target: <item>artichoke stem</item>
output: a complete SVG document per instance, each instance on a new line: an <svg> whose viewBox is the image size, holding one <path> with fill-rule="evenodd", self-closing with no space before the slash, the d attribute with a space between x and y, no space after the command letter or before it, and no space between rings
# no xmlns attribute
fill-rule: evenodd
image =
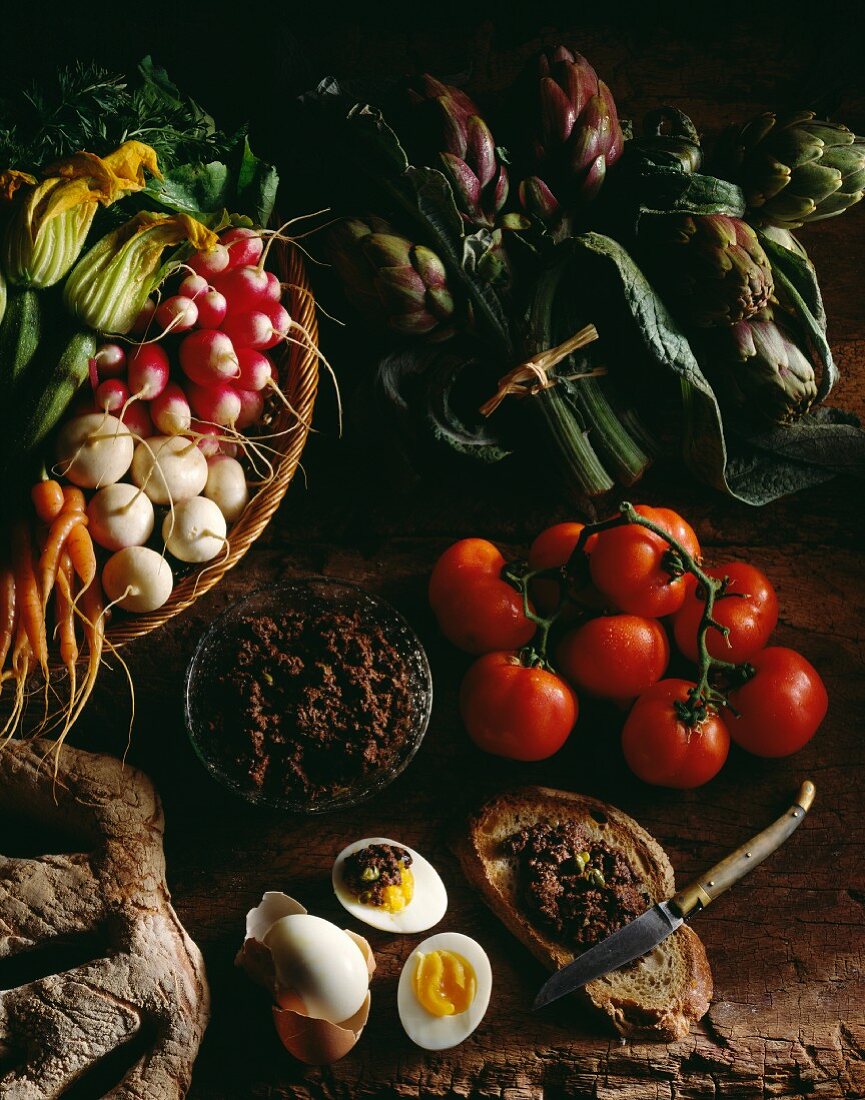
<svg viewBox="0 0 865 1100"><path fill-rule="evenodd" d="M566 476L574 486L587 496L596 496L612 490L614 484L588 437L584 423L562 389L567 383L547 389L527 399L532 407L541 415L546 425ZM544 272L539 278L531 308L530 321L529 353L534 354L548 349L556 343L553 337L553 306L558 286L564 272L564 264L560 263Z"/></svg>

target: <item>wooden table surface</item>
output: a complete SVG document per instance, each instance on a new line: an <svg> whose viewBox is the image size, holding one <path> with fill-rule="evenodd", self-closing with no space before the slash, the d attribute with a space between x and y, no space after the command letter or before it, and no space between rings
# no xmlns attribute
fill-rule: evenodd
<svg viewBox="0 0 865 1100"><path fill-rule="evenodd" d="M425 602L426 577L440 550L460 536L481 535L519 552L541 527L570 515L556 483L519 472L428 478L408 491L363 463L363 454L335 438L326 408L305 460L308 484L295 483L269 530L237 569L189 612L126 652L136 685L136 719L128 759L151 774L164 800L169 881L178 913L205 955L214 1010L192 1081L193 1100L418 1096L549 1100L565 1096L659 1100L712 1097L865 1097L865 991L862 984L865 907L863 792L865 785L862 541L861 486L841 481L758 510L726 500L673 471L651 470L636 499L675 506L691 519L710 562L749 559L766 571L777 587L782 609L776 643L797 647L822 671L830 693L829 715L813 742L789 760L762 761L734 751L720 776L699 791L673 792L643 786L627 774L616 753L617 728L609 716L588 713L561 754L547 763L523 765L487 758L469 745L456 712L456 689L467 662L439 637ZM474 805L505 785L538 781L595 794L629 811L666 846L681 884L775 818L806 776L818 785L815 808L794 839L695 922L714 970L715 992L710 1012L686 1040L672 1044L625 1041L570 1003L534 1017L528 1007L545 973L465 885L448 843ZM197 640L214 615L253 587L313 572L354 580L392 601L415 626L430 655L436 700L427 737L412 765L387 791L363 808L307 819L256 811L224 793L201 769L185 737L182 700L183 672ZM429 1055L410 1044L398 1022L394 998L401 964L419 938L369 933L378 962L370 1021L360 1043L344 1061L324 1069L302 1068L279 1046L266 997L233 966L246 912L267 889L286 890L323 917L344 920L329 888L330 863L347 841L367 835L395 836L425 853L444 877L451 900L442 928L471 934L485 946L493 965L494 989L488 1015L473 1037L453 1051ZM635 45L601 29L576 39L610 81L626 115L670 101L695 115L709 129L767 106L809 73L815 46L807 39L674 42L658 30ZM833 401L865 412L865 325L860 275L865 265L865 204L843 218L809 230L805 238L822 279L834 348L845 376ZM125 749L129 705L125 680L118 671L105 675L74 742L119 753ZM493 88L531 46L497 54L482 38L475 82ZM845 121L865 131L865 101L860 94L845 99ZM347 69L359 64L345 34L332 49ZM432 46L416 37L402 44L413 58ZM336 366L349 377L352 362Z"/></svg>

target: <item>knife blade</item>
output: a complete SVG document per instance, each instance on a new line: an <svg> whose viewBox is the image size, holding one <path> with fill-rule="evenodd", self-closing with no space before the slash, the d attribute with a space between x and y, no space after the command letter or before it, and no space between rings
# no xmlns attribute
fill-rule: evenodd
<svg viewBox="0 0 865 1100"><path fill-rule="evenodd" d="M646 954L663 941L687 919L704 908L768 857L798 828L811 806L816 792L814 783L805 780L794 802L782 817L733 852L704 875L669 899L660 902L589 949L546 981L534 1001L533 1009L537 1010L597 978Z"/></svg>

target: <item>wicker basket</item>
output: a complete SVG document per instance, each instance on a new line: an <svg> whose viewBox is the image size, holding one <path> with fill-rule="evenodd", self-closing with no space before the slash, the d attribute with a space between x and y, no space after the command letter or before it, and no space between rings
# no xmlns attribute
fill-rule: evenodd
<svg viewBox="0 0 865 1100"><path fill-rule="evenodd" d="M307 438L316 394L318 377L318 358L313 350L293 343L284 345L285 351L279 363L280 387L297 416L284 407L274 418L271 425L274 432L290 429L275 445L280 447L282 455L274 465L274 476L250 501L239 520L229 531L229 554L185 576L176 584L169 600L159 610L147 614L126 616L107 631L107 637L113 646L124 645L150 632L184 610L217 583L227 571L237 564L267 525L280 503L295 473ZM314 298L311 291L301 253L294 246L274 243L278 272L287 287L285 305L293 319L303 326L316 346L319 339Z"/></svg>

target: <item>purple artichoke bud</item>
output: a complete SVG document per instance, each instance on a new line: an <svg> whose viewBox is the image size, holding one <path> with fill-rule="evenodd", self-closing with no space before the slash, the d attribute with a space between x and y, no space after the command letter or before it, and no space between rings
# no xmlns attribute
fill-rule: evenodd
<svg viewBox="0 0 865 1100"><path fill-rule="evenodd" d="M415 244L398 233L384 220L371 217L367 219L345 219L330 231L328 246L329 256L350 301L371 322L385 325L402 334L431 336L439 340L453 333L452 322L455 306L447 282L446 270L438 256L425 246Z"/></svg>
<svg viewBox="0 0 865 1100"><path fill-rule="evenodd" d="M603 182L608 168L616 162L623 152L624 139L612 94L585 58L564 46L540 54L537 63L538 86L536 114L532 147L538 173L550 182L554 190L568 203L588 201L595 197Z"/></svg>
<svg viewBox="0 0 865 1100"><path fill-rule="evenodd" d="M508 196L508 177L491 133L473 101L461 91L426 74L421 78L418 89L410 90L410 95L418 110L423 112L421 129L425 137L423 155L429 156L430 146L439 154L443 170L451 185L463 219L471 226L492 228Z"/></svg>
<svg viewBox="0 0 865 1100"><path fill-rule="evenodd" d="M715 355L717 380L751 419L770 424L786 424L801 418L817 397L817 383L813 364L797 344L792 334L771 320L741 321L728 331L732 339L730 354Z"/></svg>
<svg viewBox="0 0 865 1100"><path fill-rule="evenodd" d="M752 318L767 306L772 299L774 284L769 261L753 229L746 222L724 215L683 215L644 216L640 224L639 237L645 264L665 299L683 323L703 328L734 324Z"/></svg>
<svg viewBox="0 0 865 1100"><path fill-rule="evenodd" d="M557 220L560 210L560 204L553 193L544 181L537 176L529 176L519 184L518 193L519 201L522 208L526 213L537 217L546 224L551 224Z"/></svg>

